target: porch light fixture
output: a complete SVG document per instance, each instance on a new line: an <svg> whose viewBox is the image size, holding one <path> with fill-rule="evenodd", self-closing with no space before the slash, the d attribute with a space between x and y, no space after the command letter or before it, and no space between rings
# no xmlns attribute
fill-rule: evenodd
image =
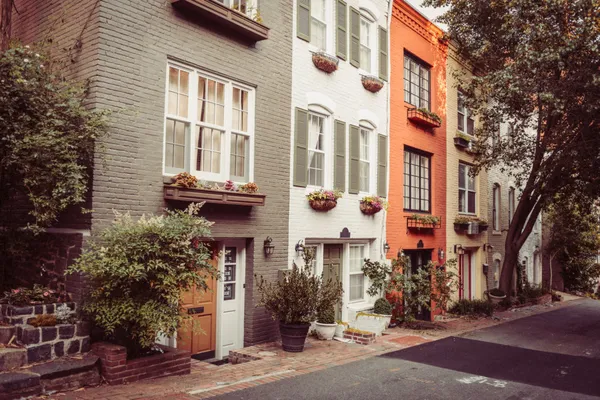
<svg viewBox="0 0 600 400"><path fill-rule="evenodd" d="M272 239L269 235L264 241L264 250L265 256L273 255L275 246L272 243Z"/></svg>
<svg viewBox="0 0 600 400"><path fill-rule="evenodd" d="M397 257L398 259L405 256L405 254L402 249L399 249L397 253Z"/></svg>
<svg viewBox="0 0 600 400"><path fill-rule="evenodd" d="M488 243L484 243L483 246L484 253L485 252L490 252L494 250L494 246L492 246L492 245Z"/></svg>
<svg viewBox="0 0 600 400"><path fill-rule="evenodd" d="M454 252L459 255L464 255L465 253L465 251L461 244L454 246Z"/></svg>
<svg viewBox="0 0 600 400"><path fill-rule="evenodd" d="M387 254L390 249L390 246L386 241L383 246L383 249L386 254Z"/></svg>
<svg viewBox="0 0 600 400"><path fill-rule="evenodd" d="M439 260L443 260L445 258L445 254L442 248L439 248L438 251L438 258Z"/></svg>
<svg viewBox="0 0 600 400"><path fill-rule="evenodd" d="M295 246L295 250L298 256L301 256L304 252L304 246L302 242L304 241L300 240L299 240L297 244Z"/></svg>

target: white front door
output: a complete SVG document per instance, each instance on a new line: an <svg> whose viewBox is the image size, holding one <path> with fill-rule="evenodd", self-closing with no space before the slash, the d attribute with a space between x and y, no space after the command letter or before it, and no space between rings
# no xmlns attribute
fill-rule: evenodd
<svg viewBox="0 0 600 400"><path fill-rule="evenodd" d="M219 284L219 307L218 324L219 328L216 358L221 359L228 356L230 350L242 348L244 344L243 340L244 324L244 295L245 273L245 250L244 243L225 242L223 250L223 254L222 261L220 266L222 278Z"/></svg>

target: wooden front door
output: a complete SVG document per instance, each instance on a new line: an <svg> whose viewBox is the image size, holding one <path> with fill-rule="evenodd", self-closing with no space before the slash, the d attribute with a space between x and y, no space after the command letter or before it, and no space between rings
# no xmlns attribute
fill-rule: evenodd
<svg viewBox="0 0 600 400"><path fill-rule="evenodd" d="M184 324L178 333L177 348L189 351L195 358L202 359L215 358L216 340L217 284L216 279L210 279L208 283L208 290L204 291L194 288L189 291L182 294L183 306L183 312L191 318L185 320ZM213 266L218 269L218 258L215 250L213 260Z"/></svg>
<svg viewBox="0 0 600 400"><path fill-rule="evenodd" d="M343 245L328 245L324 245L323 266L323 278L326 282L329 278L341 283L342 265ZM339 302L335 308L335 316L336 320L341 320L341 305Z"/></svg>

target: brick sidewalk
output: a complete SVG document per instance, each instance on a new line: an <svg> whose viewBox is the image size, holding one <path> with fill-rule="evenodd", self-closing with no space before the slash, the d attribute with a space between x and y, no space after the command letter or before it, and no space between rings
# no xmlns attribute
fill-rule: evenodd
<svg viewBox="0 0 600 400"><path fill-rule="evenodd" d="M192 371L190 375L160 378L132 383L127 385L103 386L39 398L49 400L167 400L195 400L214 396L340 365L451 336L536 314L554 310L568 304L555 302L556 306L535 306L515 311L508 311L495 314L494 318L472 319L453 319L435 324L442 329L430 330L412 330L401 328L390 329L372 345L366 346L335 341L320 341L309 337L304 353L288 353L283 351L278 343L267 343L246 348L236 351L249 357L260 359L240 364L226 364L219 366L200 361L192 360Z"/></svg>

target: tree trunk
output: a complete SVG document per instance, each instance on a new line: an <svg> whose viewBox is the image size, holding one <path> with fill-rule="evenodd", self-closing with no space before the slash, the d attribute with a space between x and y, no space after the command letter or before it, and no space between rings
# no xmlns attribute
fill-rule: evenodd
<svg viewBox="0 0 600 400"><path fill-rule="evenodd" d="M505 244L505 252L499 282L499 289L501 290L509 296L510 296L512 289L512 282L515 269L518 258L519 250L508 237Z"/></svg>
<svg viewBox="0 0 600 400"><path fill-rule="evenodd" d="M0 33L1 37L0 48L3 51L7 50L9 47L11 36L12 10L13 0L0 0Z"/></svg>

